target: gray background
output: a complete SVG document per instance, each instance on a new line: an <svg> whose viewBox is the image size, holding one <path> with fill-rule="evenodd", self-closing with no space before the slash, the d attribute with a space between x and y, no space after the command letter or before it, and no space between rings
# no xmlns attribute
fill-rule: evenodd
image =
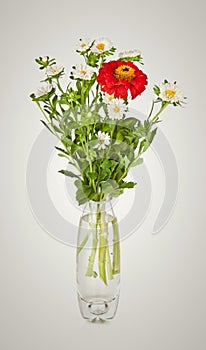
<svg viewBox="0 0 206 350"><path fill-rule="evenodd" d="M1 6L1 63L0 67L1 93L1 246L0 264L1 276L0 349L5 350L53 350L107 348L153 350L202 350L206 348L205 329L205 286L205 196L205 89L205 6L203 1L167 1L159 0L151 2L125 1L101 1L74 2L66 1L21 1L15 2L8 1ZM81 319L78 309L75 290L75 250L51 238L36 222L29 208L25 184L25 174L28 155L34 141L42 128L39 121L40 115L35 105L30 102L28 96L39 84L41 77L34 62L35 57L47 54L53 56L68 69L79 60L74 51L76 40L82 36L98 37L105 36L110 37L120 50L135 48L142 50L145 64L144 70L149 76L151 86L165 78L178 81L188 97L187 107L183 109L170 109L164 115L164 123L160 126L173 148L179 169L179 195L175 210L169 222L157 236L151 234L159 206L159 195L162 191L154 166L153 185L153 198L149 215L138 231L122 243L122 281L120 305L115 320L108 324L90 324ZM140 99L136 99L133 106L144 113L148 111L152 94L150 88ZM150 157L150 165L157 163Z"/></svg>

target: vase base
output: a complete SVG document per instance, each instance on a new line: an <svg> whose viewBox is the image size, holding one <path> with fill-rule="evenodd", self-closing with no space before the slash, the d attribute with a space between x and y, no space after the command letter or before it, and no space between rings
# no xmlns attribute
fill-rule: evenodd
<svg viewBox="0 0 206 350"><path fill-rule="evenodd" d="M96 300L88 301L84 299L78 294L78 301L81 314L83 318L89 320L93 322L98 321L108 321L113 319L116 313L119 299L118 295L113 298L113 299L109 301L103 300Z"/></svg>

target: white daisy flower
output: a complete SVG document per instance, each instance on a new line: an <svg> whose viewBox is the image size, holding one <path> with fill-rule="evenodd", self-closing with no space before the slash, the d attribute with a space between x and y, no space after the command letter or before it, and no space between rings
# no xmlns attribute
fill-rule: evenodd
<svg viewBox="0 0 206 350"><path fill-rule="evenodd" d="M91 68L91 67L87 65L79 64L80 65L76 65L73 69L72 73L75 79L76 78L77 78L85 80L90 80L95 72L95 70Z"/></svg>
<svg viewBox="0 0 206 350"><path fill-rule="evenodd" d="M102 97L103 101L107 104L111 103L115 98L113 94L111 95L107 93L104 93Z"/></svg>
<svg viewBox="0 0 206 350"><path fill-rule="evenodd" d="M41 86L37 89L37 90L35 94L35 97L41 97L48 94L50 91L51 93L51 91L53 87L50 83L46 82L45 82L41 84L43 85Z"/></svg>
<svg viewBox="0 0 206 350"><path fill-rule="evenodd" d="M160 88L160 92L159 97L164 101L174 103L182 102L184 99L183 93L179 87L174 83L164 83L166 84L162 84L162 85Z"/></svg>
<svg viewBox="0 0 206 350"><path fill-rule="evenodd" d="M115 119L120 119L122 118L125 111L125 106L122 101L118 99L114 99L111 103L109 103L107 107L110 118Z"/></svg>
<svg viewBox="0 0 206 350"><path fill-rule="evenodd" d="M93 44L91 48L91 50L93 53L100 54L106 51L108 51L113 47L113 43L109 39L105 38L98 38L100 39L96 39Z"/></svg>
<svg viewBox="0 0 206 350"><path fill-rule="evenodd" d="M47 75L52 76L54 76L62 72L64 68L64 67L59 65L53 64L55 65L48 66L46 71L47 73Z"/></svg>
<svg viewBox="0 0 206 350"><path fill-rule="evenodd" d="M133 49L135 50L124 51L119 53L119 58L135 57L140 56L141 56L141 52L139 50Z"/></svg>
<svg viewBox="0 0 206 350"><path fill-rule="evenodd" d="M90 46L92 41L90 40L92 39L87 38L83 38L82 40L81 38L77 44L76 48L78 51L85 52Z"/></svg>
<svg viewBox="0 0 206 350"><path fill-rule="evenodd" d="M108 146L110 143L110 135L106 132L107 133L99 131L98 132L96 135L98 139L98 150L105 149L107 145Z"/></svg>

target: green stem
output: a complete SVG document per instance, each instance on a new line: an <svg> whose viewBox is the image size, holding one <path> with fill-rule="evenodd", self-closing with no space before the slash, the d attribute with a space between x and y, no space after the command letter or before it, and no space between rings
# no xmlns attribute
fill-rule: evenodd
<svg viewBox="0 0 206 350"><path fill-rule="evenodd" d="M111 280L113 279L113 272L111 260L110 256L109 247L107 247L106 250L106 257L107 269L108 279Z"/></svg>
<svg viewBox="0 0 206 350"><path fill-rule="evenodd" d="M149 119L151 117L154 107L154 101L153 99L151 109L149 115L147 119Z"/></svg>
<svg viewBox="0 0 206 350"><path fill-rule="evenodd" d="M120 249L119 234L117 222L117 218L115 217L112 222L113 228L113 274L119 274L120 272Z"/></svg>
<svg viewBox="0 0 206 350"><path fill-rule="evenodd" d="M60 121L59 114L53 106L51 102L52 101L49 101L49 105L51 109L51 111L55 113L56 117L57 120L60 125Z"/></svg>
<svg viewBox="0 0 206 350"><path fill-rule="evenodd" d="M93 178L91 181L95 194L96 192L96 186ZM91 159L89 162L90 170L90 172L93 172L93 169Z"/></svg>
<svg viewBox="0 0 206 350"><path fill-rule="evenodd" d="M107 148L106 154L104 158L103 156L102 158L104 162L104 159L109 157L109 154L111 149L113 138L114 130L115 132L116 123L114 122L111 129L110 138L110 143L108 147Z"/></svg>
<svg viewBox="0 0 206 350"><path fill-rule="evenodd" d="M55 79L57 80L57 85L59 89L62 94L65 94L64 90L62 88L60 83L59 78Z"/></svg>
<svg viewBox="0 0 206 350"><path fill-rule="evenodd" d="M54 134L58 139L58 140L62 142L61 138L60 138L54 129L52 124L48 117L47 116L45 112L41 106L39 102L40 101L34 101L36 102L38 106L45 118L52 130L52 131Z"/></svg>
<svg viewBox="0 0 206 350"><path fill-rule="evenodd" d="M107 241L103 235L101 233L100 235L99 252L99 260L98 264L99 268L99 276L106 285L107 285L106 268L105 264L106 258L106 251L105 246L107 245Z"/></svg>
<svg viewBox="0 0 206 350"><path fill-rule="evenodd" d="M45 112L41 106L39 102L40 101L35 101L37 104L42 113L49 124L50 124L50 121Z"/></svg>
<svg viewBox="0 0 206 350"><path fill-rule="evenodd" d="M89 231L81 243L77 248L77 254L79 254L84 247L88 240L90 235L93 231L93 229L89 230Z"/></svg>
<svg viewBox="0 0 206 350"><path fill-rule="evenodd" d="M108 224L105 217L106 215L106 213L104 211L102 214L101 220L102 218L102 226L104 235L107 235L106 242L106 247L105 245L106 253L105 259L106 261L107 275L109 280L112 280L113 278L113 273L111 260L109 248L108 243L108 233L109 235L108 228Z"/></svg>
<svg viewBox="0 0 206 350"><path fill-rule="evenodd" d="M96 233L93 232L93 233L92 250L90 256L89 255L89 260L87 269L86 276L91 277L93 276L93 272L95 272L93 270L95 258L97 249L98 239Z"/></svg>
<svg viewBox="0 0 206 350"><path fill-rule="evenodd" d="M91 277L93 276L93 270L95 258L97 250L98 238L98 232L99 214L99 207L98 210L96 214L96 219L95 230L93 230L93 235L92 248L91 253L89 257L89 260L87 269L86 276Z"/></svg>
<svg viewBox="0 0 206 350"><path fill-rule="evenodd" d="M157 120L159 116L163 111L170 103L171 102L165 102L162 106L159 111L152 119L152 123L155 123Z"/></svg>
<svg viewBox="0 0 206 350"><path fill-rule="evenodd" d="M99 252L99 258L98 262L99 272L99 276L105 284L106 285L107 285L106 266L106 252L108 244L107 237L107 227L105 224L105 212L101 212L100 225L100 233Z"/></svg>
<svg viewBox="0 0 206 350"><path fill-rule="evenodd" d="M82 80L82 84L81 95L81 101L82 107L85 103L84 90L84 80Z"/></svg>

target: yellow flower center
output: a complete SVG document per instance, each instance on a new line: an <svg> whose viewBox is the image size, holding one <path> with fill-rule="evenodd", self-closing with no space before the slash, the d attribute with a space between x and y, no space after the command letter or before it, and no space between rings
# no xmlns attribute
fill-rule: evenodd
<svg viewBox="0 0 206 350"><path fill-rule="evenodd" d="M165 90L167 91L165 92L168 98L170 98L174 97L174 96L176 93L176 91L168 89L169 90Z"/></svg>
<svg viewBox="0 0 206 350"><path fill-rule="evenodd" d="M81 70L80 73L81 75L85 75L86 73L86 71L85 70Z"/></svg>
<svg viewBox="0 0 206 350"><path fill-rule="evenodd" d="M120 110L120 108L116 106L115 108L114 106L114 112L118 113Z"/></svg>
<svg viewBox="0 0 206 350"><path fill-rule="evenodd" d="M84 43L82 43L81 46L83 48L87 45Z"/></svg>
<svg viewBox="0 0 206 350"><path fill-rule="evenodd" d="M100 50L104 50L105 46L105 44L103 43L98 43L96 46L97 49Z"/></svg>
<svg viewBox="0 0 206 350"><path fill-rule="evenodd" d="M123 80L130 81L135 78L135 69L127 65L122 65L115 69L114 73L113 73L115 78L118 80Z"/></svg>
<svg viewBox="0 0 206 350"><path fill-rule="evenodd" d="M114 100L114 96L113 95L109 97L109 101L112 102Z"/></svg>

